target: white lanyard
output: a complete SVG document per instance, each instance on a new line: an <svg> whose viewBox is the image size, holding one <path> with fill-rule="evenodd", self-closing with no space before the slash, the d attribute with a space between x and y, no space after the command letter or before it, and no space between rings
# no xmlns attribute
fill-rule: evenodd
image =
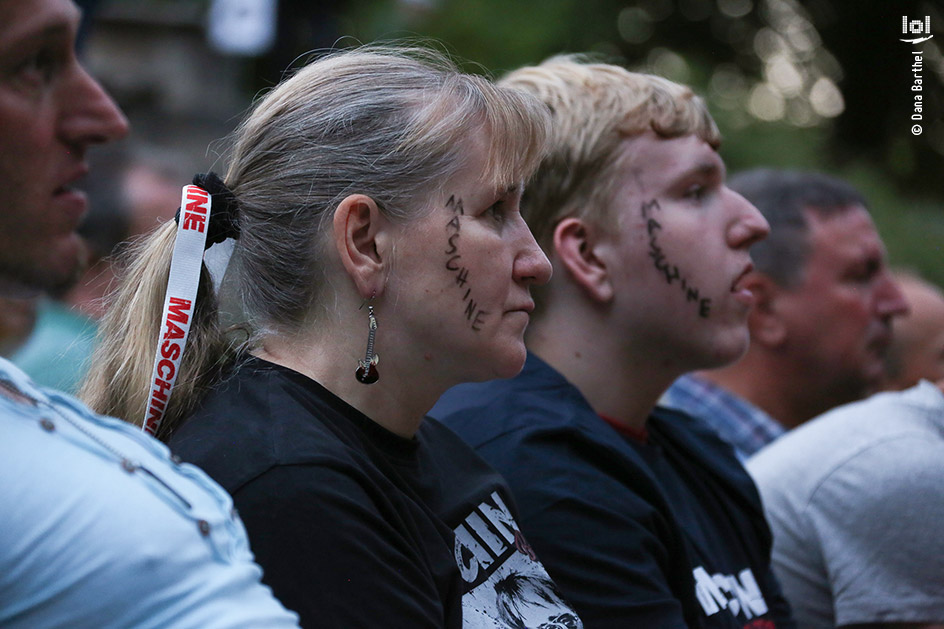
<svg viewBox="0 0 944 629"><path fill-rule="evenodd" d="M197 185L183 186L176 238L170 269L162 317L161 331L157 343L148 399L142 429L155 436L162 421L176 378L193 319L193 313L200 277L211 210L211 195Z"/></svg>

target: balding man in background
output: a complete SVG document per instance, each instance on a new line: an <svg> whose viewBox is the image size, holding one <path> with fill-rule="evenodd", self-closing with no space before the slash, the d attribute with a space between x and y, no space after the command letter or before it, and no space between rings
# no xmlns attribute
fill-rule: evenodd
<svg viewBox="0 0 944 629"><path fill-rule="evenodd" d="M941 289L912 272L896 271L894 277L910 306L907 316L896 318L893 324L893 340L886 357L886 380L883 388L890 390L903 390L914 386L922 379L936 382L944 379L944 294Z"/></svg>

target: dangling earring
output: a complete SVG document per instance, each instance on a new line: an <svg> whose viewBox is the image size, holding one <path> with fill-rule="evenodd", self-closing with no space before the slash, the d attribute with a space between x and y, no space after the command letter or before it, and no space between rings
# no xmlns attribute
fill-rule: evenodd
<svg viewBox="0 0 944 629"><path fill-rule="evenodd" d="M364 360L358 360L358 366L355 372L356 379L363 384L371 384L375 382L379 379L379 375L376 366L379 362L379 356L374 353L374 344L376 331L378 326L372 305L368 305L368 320L369 325L367 346Z"/></svg>

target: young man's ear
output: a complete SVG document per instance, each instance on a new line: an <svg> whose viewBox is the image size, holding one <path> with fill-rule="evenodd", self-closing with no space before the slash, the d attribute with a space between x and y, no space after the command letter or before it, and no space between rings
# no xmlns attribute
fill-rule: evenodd
<svg viewBox="0 0 944 629"><path fill-rule="evenodd" d="M783 290L768 276L753 270L741 284L751 291L754 297L754 304L748 316L748 323L752 342L768 347L776 347L780 345L786 340L787 332L787 326L778 307L778 299L783 296Z"/></svg>
<svg viewBox="0 0 944 629"><path fill-rule="evenodd" d="M388 229L389 223L385 218L374 200L364 194L354 194L343 199L334 212L333 225L334 242L342 264L354 283L362 298L367 299L381 294L385 285L384 276L389 262L386 258L390 254Z"/></svg>
<svg viewBox="0 0 944 629"><path fill-rule="evenodd" d="M605 263L597 254L598 241L597 232L592 226L579 218L569 217L559 222L554 231L553 238L554 254L568 276L590 299L600 303L608 303L613 297L613 289L610 276Z"/></svg>

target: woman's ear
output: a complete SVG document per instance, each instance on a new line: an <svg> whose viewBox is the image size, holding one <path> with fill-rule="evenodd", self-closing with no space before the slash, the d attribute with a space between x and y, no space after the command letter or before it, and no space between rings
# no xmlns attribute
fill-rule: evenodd
<svg viewBox="0 0 944 629"><path fill-rule="evenodd" d="M602 303L609 302L613 297L613 288L606 264L597 254L598 242L593 229L580 218L569 217L559 222L554 231L553 238L554 253L568 275L592 300Z"/></svg>
<svg viewBox="0 0 944 629"><path fill-rule="evenodd" d="M381 252L383 248L378 246L378 239L382 238L381 233L388 222L373 199L363 194L354 194L343 199L334 212L333 225L334 242L344 268L353 281L362 298L368 299L381 293L384 286L384 273L387 262Z"/></svg>

